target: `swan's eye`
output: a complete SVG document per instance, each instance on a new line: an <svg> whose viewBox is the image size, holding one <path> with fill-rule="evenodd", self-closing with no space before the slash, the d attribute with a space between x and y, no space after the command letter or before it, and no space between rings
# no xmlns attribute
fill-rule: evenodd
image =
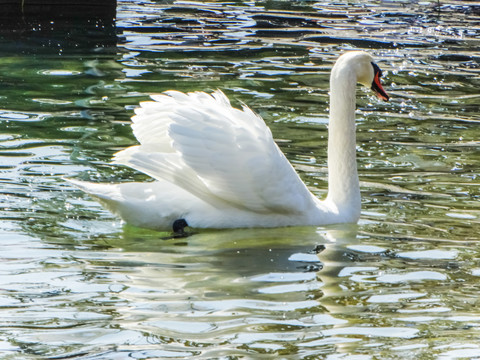
<svg viewBox="0 0 480 360"><path fill-rule="evenodd" d="M377 64L372 62L371 64L372 64L374 71L374 77L376 77L378 73L378 76L380 78L381 78L383 74L381 69L379 68Z"/></svg>

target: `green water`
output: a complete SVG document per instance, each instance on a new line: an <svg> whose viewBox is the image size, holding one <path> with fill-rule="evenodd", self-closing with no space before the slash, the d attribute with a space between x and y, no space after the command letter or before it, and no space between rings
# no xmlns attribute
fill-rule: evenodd
<svg viewBox="0 0 480 360"><path fill-rule="evenodd" d="M478 5L465 1L388 2L234 1L230 2L119 1L117 12L117 36L112 47L111 31L106 38L69 46L53 41L39 43L26 35L21 43L4 35L0 57L0 359L237 359L463 359L480 357L480 182L479 175L480 69L480 18ZM92 199L63 182L65 177L102 181L148 180L143 174L108 164L113 153L135 143L129 124L133 109L151 93L172 89L185 91L222 89L237 106L243 101L263 116L286 155L315 194L326 196L326 151L329 70L339 54L348 49L364 49L372 53L385 74L384 83L392 101L381 104L368 89L358 89L358 160L363 202L359 225L258 230L204 231L187 238L171 239L168 234L127 227Z"/></svg>

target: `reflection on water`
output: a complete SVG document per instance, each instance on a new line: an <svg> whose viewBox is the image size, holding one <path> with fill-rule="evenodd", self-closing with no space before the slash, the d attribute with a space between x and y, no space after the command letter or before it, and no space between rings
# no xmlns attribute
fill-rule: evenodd
<svg viewBox="0 0 480 360"><path fill-rule="evenodd" d="M0 220L0 352L5 359L50 359L277 358L372 359L414 358L431 359L475 358L480 353L478 300L480 268L478 186L479 58L479 8L471 2L356 2L352 3L260 1L256 2L157 2L121 1L118 5L115 37L108 28L100 46L89 38L75 37L75 47L44 43L40 49L35 37L24 37L20 52L14 39L2 35L0 110ZM265 118L279 144L310 188L320 197L326 195L326 137L329 71L337 55L348 49L368 49L386 71L385 82L392 99L388 104L378 102L368 91L358 90L358 158L364 208L359 224L316 228L256 229L199 232L185 239L125 226L93 200L71 188L61 178L70 177L107 181L147 180L143 174L108 164L113 153L135 143L128 123L134 107L149 94L173 88L185 91L223 89L237 105L244 101Z"/></svg>

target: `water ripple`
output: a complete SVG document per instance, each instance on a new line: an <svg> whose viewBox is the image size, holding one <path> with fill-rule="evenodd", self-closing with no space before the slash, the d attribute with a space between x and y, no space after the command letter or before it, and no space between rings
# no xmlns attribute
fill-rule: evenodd
<svg viewBox="0 0 480 360"><path fill-rule="evenodd" d="M190 2L118 1L117 24L118 42L115 48L76 49L73 55L53 49L7 52L20 45L3 37L2 76L0 154L0 218L0 306L2 310L0 351L6 358L93 359L196 358L444 358L475 357L478 352L479 323L478 300L480 271L477 260L480 223L478 170L479 35L478 6L465 0L449 4L436 1L400 1L390 2L334 3L326 1L309 2ZM364 209L358 226L344 225L318 228L254 229L200 232L183 239L122 225L116 217L63 181L63 176L114 182L149 180L143 174L109 164L113 153L136 143L129 126L133 109L150 94L173 88L184 91L223 89L236 107L245 102L264 117L282 150L314 193L324 198L327 184L328 77L332 64L341 52L352 49L370 50L384 71L385 88L393 96L389 103L379 103L368 89L359 89L357 119L358 164Z"/></svg>

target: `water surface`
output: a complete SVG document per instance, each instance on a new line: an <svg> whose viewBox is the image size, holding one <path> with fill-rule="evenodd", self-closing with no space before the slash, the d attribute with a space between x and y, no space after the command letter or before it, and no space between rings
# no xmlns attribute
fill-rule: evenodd
<svg viewBox="0 0 480 360"><path fill-rule="evenodd" d="M120 1L117 8L116 40L108 28L104 38L70 43L39 41L39 37L25 35L21 43L2 34L0 110L0 312L0 353L2 359L162 359L174 358L225 359L245 358L274 359L443 359L474 358L480 356L480 262L479 150L480 18L478 5L464 0L445 5L442 1L327 2L241 1L196 2L182 1ZM154 93L170 89L186 91L222 89L237 106L243 101L264 117L283 151L315 194L325 197L329 70L340 53L352 49L363 49L372 53L385 73L385 88L391 96L390 103L380 103L368 89L359 90L357 118L359 169L363 202L362 216L358 225L277 229L202 231L186 239L126 226L97 203L62 180L66 177L103 181L149 180L144 174L108 164L113 153L135 143L129 119L138 103Z"/></svg>

